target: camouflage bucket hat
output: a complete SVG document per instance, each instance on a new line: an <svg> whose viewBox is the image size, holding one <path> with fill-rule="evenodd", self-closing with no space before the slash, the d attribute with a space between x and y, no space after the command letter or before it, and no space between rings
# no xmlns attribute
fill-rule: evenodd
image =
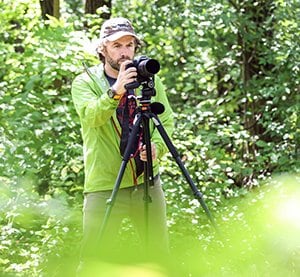
<svg viewBox="0 0 300 277"><path fill-rule="evenodd" d="M139 40L130 21L128 19L124 18L113 18L104 22L101 28L100 35L100 43L101 43L105 40L114 41L124 36L129 35L134 37L138 40Z"/></svg>

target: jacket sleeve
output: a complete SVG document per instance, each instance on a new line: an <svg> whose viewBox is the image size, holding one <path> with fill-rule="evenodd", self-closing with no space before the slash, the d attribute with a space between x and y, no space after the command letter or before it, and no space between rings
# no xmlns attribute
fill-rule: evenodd
<svg viewBox="0 0 300 277"><path fill-rule="evenodd" d="M170 140L174 130L174 121L173 112L169 103L166 93L165 88L162 83L160 79L157 77L155 79L155 86L156 92L155 101L156 101L164 105L165 110L162 114L158 115L158 117L162 124L162 126L165 130L170 138ZM152 140L156 145L157 153L157 157L160 159L166 152L167 154L168 149L157 129L155 128L152 135Z"/></svg>
<svg viewBox="0 0 300 277"><path fill-rule="evenodd" d="M108 121L115 111L118 104L118 101L110 98L106 92L109 87L100 87L100 85L94 83L86 73L83 73L75 78L72 84L71 92L74 105L82 123L83 124L90 127L98 127L104 124Z"/></svg>

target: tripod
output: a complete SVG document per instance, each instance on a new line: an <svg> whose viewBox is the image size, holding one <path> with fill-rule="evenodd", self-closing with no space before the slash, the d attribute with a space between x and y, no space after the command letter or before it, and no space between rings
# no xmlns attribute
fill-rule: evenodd
<svg viewBox="0 0 300 277"><path fill-rule="evenodd" d="M164 111L164 106L160 103L156 102L151 104L149 95L154 95L153 91L154 87L149 88L144 86L142 90L142 97L135 118L134 124L130 134L117 177L115 183L111 196L108 200L104 218L97 237L98 241L102 238L113 207L115 202L120 185L128 162L132 154L131 146L133 145L142 125L143 139L146 149L147 160L144 164L144 202L145 232L146 246L148 242L148 208L151 198L149 195L149 187L154 185L152 164L151 141L149 127L150 119L153 122L163 140L187 181L195 197L199 202L213 226L217 229L215 222L203 198L203 194L198 190L184 165L176 149L172 143L169 137L157 115Z"/></svg>

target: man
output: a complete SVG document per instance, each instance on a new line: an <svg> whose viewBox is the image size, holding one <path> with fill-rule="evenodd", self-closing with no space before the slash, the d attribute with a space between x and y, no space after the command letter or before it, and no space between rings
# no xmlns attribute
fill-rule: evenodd
<svg viewBox="0 0 300 277"><path fill-rule="evenodd" d="M163 191L160 183L158 161L168 150L155 127L150 120L151 145L151 151L153 163L154 186L149 188L149 195L151 199L148 205L148 224L145 224L143 173L143 162L147 161L146 148L139 143L133 145L135 154L130 159L125 170L120 187L102 238L98 244L99 234L107 207L107 201L110 197L115 184L122 160L122 156L132 125L137 106L136 97L140 92L140 88L136 89L133 96L131 90L126 90L125 86L137 80L138 74L136 67L127 65L132 63L137 49L140 45L140 40L136 34L129 20L122 18L115 18L105 21L100 32L100 38L97 52L102 63L86 70L86 72L76 77L72 85L72 98L81 123L82 129L85 175L83 217L83 255L94 254L99 254L106 257L110 254L114 254L119 242L118 235L122 221L125 217L129 217L136 228L142 242L145 241L145 233L147 232L149 245L151 249L159 253L167 249L168 241L166 218L166 206ZM166 131L171 135L173 128L173 122L172 111L169 104L162 84L158 76L154 76L156 94L151 100L164 104L165 110L159 117Z"/></svg>

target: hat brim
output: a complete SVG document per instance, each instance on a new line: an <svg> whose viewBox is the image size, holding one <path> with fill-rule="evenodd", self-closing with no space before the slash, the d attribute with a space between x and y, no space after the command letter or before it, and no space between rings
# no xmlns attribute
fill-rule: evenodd
<svg viewBox="0 0 300 277"><path fill-rule="evenodd" d="M134 33L125 31L121 31L117 32L105 38L104 40L113 41L117 40L122 37L126 36L130 36L134 37L139 40L139 39Z"/></svg>

